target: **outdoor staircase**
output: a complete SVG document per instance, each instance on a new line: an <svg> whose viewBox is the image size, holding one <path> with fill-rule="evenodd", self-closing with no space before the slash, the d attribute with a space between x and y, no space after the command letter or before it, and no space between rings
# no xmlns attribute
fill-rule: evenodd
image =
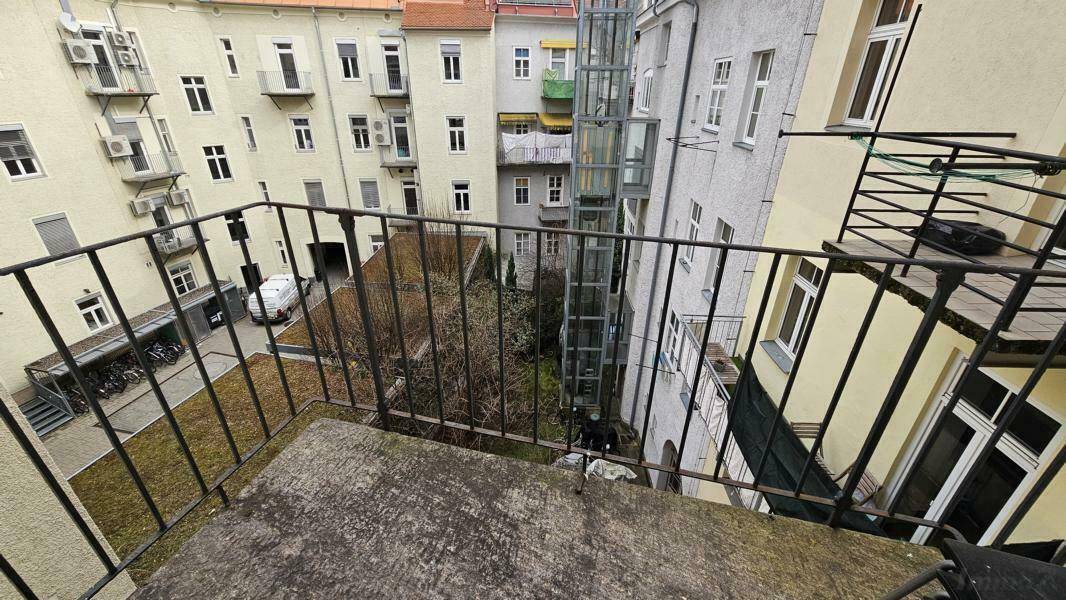
<svg viewBox="0 0 1066 600"><path fill-rule="evenodd" d="M20 408L37 435L41 437L72 419L73 417L40 396L36 396L34 399L20 406Z"/></svg>

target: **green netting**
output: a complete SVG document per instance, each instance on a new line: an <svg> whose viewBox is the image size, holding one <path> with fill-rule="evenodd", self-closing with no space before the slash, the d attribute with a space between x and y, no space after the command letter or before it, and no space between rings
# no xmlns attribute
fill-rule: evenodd
<svg viewBox="0 0 1066 600"><path fill-rule="evenodd" d="M929 163L923 163L899 157L876 148L864 138L852 135L851 139L863 147L870 156L892 169L904 173L912 174L930 180L939 180L943 178L958 180L972 180L983 181L1029 179L1034 176L1031 169L1006 169L999 171L987 171L973 172L961 170L949 170L939 173L933 173L929 171Z"/></svg>
<svg viewBox="0 0 1066 600"><path fill-rule="evenodd" d="M574 80L561 79L558 71L551 69L545 69L543 76L543 86L542 97L550 99L572 99L574 95Z"/></svg>

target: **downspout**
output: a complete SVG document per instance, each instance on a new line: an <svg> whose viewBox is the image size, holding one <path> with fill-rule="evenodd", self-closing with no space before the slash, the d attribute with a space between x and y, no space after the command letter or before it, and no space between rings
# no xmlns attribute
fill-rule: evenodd
<svg viewBox="0 0 1066 600"><path fill-rule="evenodd" d="M637 376L629 422L632 426L635 422L638 401L644 369L641 365L647 350L648 334L651 325L652 313L656 295L656 284L660 269L663 245L657 243L651 282L652 282L642 333ZM694 52L694 47L698 25L699 7L695 0L680 0L692 7L692 19L687 52L673 135L675 140L680 137ZM657 237L663 237L668 219L669 209L675 174L675 165L679 147L678 143L672 143L667 180L663 201L661 218ZM659 5L662 0L656 0L652 7L654 15L659 16ZM658 357L653 357L652 366L657 365Z"/></svg>
<svg viewBox="0 0 1066 600"><path fill-rule="evenodd" d="M311 7L312 14L322 69L326 85L326 92L333 135L338 154L338 160L342 176L342 180L347 208L352 210L352 206L343 150L340 142L334 103L329 75L329 70L326 61L317 11L315 7Z"/></svg>

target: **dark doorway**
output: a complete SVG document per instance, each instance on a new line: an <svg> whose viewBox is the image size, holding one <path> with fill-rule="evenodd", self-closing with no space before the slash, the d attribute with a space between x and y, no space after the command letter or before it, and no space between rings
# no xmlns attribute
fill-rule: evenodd
<svg viewBox="0 0 1066 600"><path fill-rule="evenodd" d="M348 278L349 274L345 244L337 242L324 242L319 245L322 255L322 262L325 266L326 273L332 286L336 286ZM308 244L308 251L315 267L314 274L316 281L322 280L318 258L316 254L315 244Z"/></svg>
<svg viewBox="0 0 1066 600"><path fill-rule="evenodd" d="M263 278L258 263L252 263L250 272L247 265L241 265L241 274L246 287L250 293L261 285Z"/></svg>

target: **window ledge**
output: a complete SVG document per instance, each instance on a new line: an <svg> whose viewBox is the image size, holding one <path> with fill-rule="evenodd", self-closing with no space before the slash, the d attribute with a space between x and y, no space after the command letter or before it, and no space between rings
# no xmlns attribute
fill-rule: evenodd
<svg viewBox="0 0 1066 600"><path fill-rule="evenodd" d="M702 131L713 135L718 135L720 131L720 127L718 128L712 128L711 126L703 125L700 128Z"/></svg>
<svg viewBox="0 0 1066 600"><path fill-rule="evenodd" d="M691 265L689 261L686 257L680 257L678 260L679 263L686 272L691 272Z"/></svg>
<svg viewBox="0 0 1066 600"><path fill-rule="evenodd" d="M828 132L853 132L864 133L872 131L872 127L868 126L858 126L847 124L840 123L836 124L832 124L824 126L824 130Z"/></svg>
<svg viewBox="0 0 1066 600"><path fill-rule="evenodd" d="M754 145L749 143L740 141L735 141L732 145L736 147L750 151L754 151Z"/></svg>
<svg viewBox="0 0 1066 600"><path fill-rule="evenodd" d="M705 300L709 303L713 302L712 301L714 290L712 289L701 289L701 293Z"/></svg>
<svg viewBox="0 0 1066 600"><path fill-rule="evenodd" d="M793 358L786 353L775 340L765 340L760 342L760 345L778 367L785 373L789 373L793 365Z"/></svg>

